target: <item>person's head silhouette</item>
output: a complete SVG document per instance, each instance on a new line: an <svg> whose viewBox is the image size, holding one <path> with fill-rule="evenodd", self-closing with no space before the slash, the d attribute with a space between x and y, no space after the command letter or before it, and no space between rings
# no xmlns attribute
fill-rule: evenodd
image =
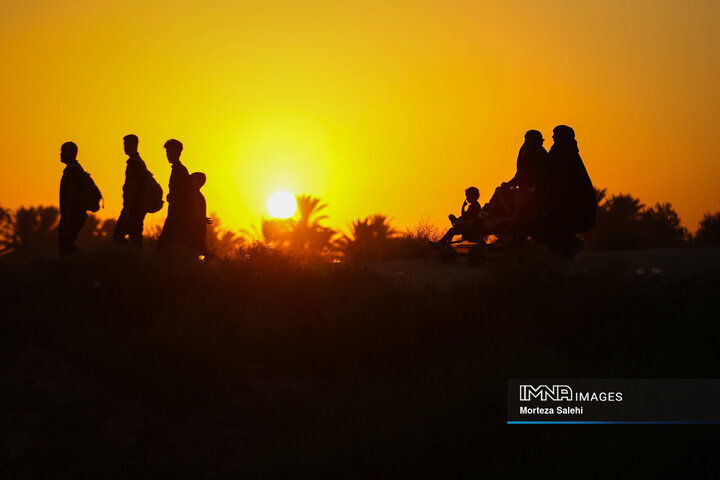
<svg viewBox="0 0 720 480"><path fill-rule="evenodd" d="M138 154L138 145L139 141L137 136L133 134L129 134L123 138L124 146L124 150L127 156L132 156Z"/></svg>
<svg viewBox="0 0 720 480"><path fill-rule="evenodd" d="M528 130L525 135L525 143L531 145L542 145L544 141L542 134L536 130Z"/></svg>
<svg viewBox="0 0 720 480"><path fill-rule="evenodd" d="M65 142L61 147L61 162L67 164L76 161L77 153L78 153L78 149L77 145L73 142Z"/></svg>
<svg viewBox="0 0 720 480"><path fill-rule="evenodd" d="M466 200L469 202L477 201L479 199L480 195L480 194L479 190L475 187L470 187L465 190L466 198Z"/></svg>
<svg viewBox="0 0 720 480"><path fill-rule="evenodd" d="M179 162L180 156L183 149L183 144L179 141L175 139L169 139L164 145L165 150L166 148L166 153L169 163L173 164L174 163Z"/></svg>
<svg viewBox="0 0 720 480"><path fill-rule="evenodd" d="M201 172L193 172L189 178L190 187L196 190L200 190L206 181L206 175Z"/></svg>
<svg viewBox="0 0 720 480"><path fill-rule="evenodd" d="M553 130L553 141L556 143L570 143L575 140L575 134L574 130L570 127L565 125L557 125Z"/></svg>

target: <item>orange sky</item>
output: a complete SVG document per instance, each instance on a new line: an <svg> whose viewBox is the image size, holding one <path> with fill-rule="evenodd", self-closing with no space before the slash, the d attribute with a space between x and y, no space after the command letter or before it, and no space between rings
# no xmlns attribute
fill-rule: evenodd
<svg viewBox="0 0 720 480"><path fill-rule="evenodd" d="M207 172L205 192L209 211L216 212L226 226L249 229L264 214L267 196L277 190L314 194L329 203L330 225L344 230L353 219L376 213L388 214L400 228L413 225L423 218L445 225L447 214L459 209L466 186L477 185L485 202L495 185L513 176L517 152L527 128L541 129L549 147L552 127L563 122L575 128L581 153L594 184L612 193L629 192L648 204L670 200L689 229L694 231L704 211L720 211L720 28L720 2L714 1L439 1L216 1L0 1L0 78L2 166L0 201L3 206L56 204L61 168L58 147L69 139L79 144L79 159L105 194L107 217L119 214L125 158L121 138L130 132L140 136L140 153L163 186L170 175L162 146L169 137L184 142L183 160L190 170ZM164 211L148 218L160 222Z"/></svg>

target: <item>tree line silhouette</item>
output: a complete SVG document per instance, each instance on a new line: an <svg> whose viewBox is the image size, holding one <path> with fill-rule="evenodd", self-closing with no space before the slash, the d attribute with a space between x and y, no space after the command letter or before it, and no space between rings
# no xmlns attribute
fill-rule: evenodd
<svg viewBox="0 0 720 480"><path fill-rule="evenodd" d="M595 190L598 201L598 213L595 228L587 234L586 241L598 249L615 250L620 250L650 248L669 248L685 246L693 244L693 236L682 226L678 215L670 203L658 203L650 207L645 206L639 199L627 194L617 194L608 197L605 189Z"/></svg>
<svg viewBox="0 0 720 480"><path fill-rule="evenodd" d="M517 171L512 179L501 184L483 207L479 202L480 193L476 187L466 188L461 217L448 215L452 226L441 238L439 229L421 225L411 231L399 232L385 215L377 214L353 221L347 234L325 226L327 204L313 196L304 194L296 196L297 210L295 216L287 219L263 219L256 234L264 243L304 257L331 260L366 261L429 255L429 249L447 251L456 236L463 242L485 246L489 237L505 240L497 245L513 245L517 249L528 237L547 247L554 254L572 257L584 244L596 249L670 248L691 245L718 245L718 215L706 214L695 236L686 231L671 203L658 203L648 208L638 199L623 193L608 197L605 189L599 190L594 187L581 158L574 130L565 124L553 128L553 145L547 152L541 131L527 130L517 158ZM92 214L100 209L103 198L101 191L77 160L78 146L72 141L61 145L60 160L65 166L60 183L59 207L22 207L15 210L0 209L0 256L30 256L50 253L53 236L57 236L60 255L70 255L81 249L111 240L115 243L142 247L147 214L158 212L167 200L167 215L162 227L154 227L148 238L160 249L177 248L198 257L233 256L249 242L246 232L235 232L222 228L208 217L206 202L201 190L207 178L203 172L190 173L181 160L183 144L174 138L163 144L171 170L167 196L139 154L137 135L130 134L123 137L123 149L127 156L124 185L122 189L123 207L117 220L101 220Z"/></svg>
<svg viewBox="0 0 720 480"><path fill-rule="evenodd" d="M320 259L359 261L369 261L422 256L426 252L425 241L439 238L441 231L439 227L426 223L421 223L408 231L401 231L392 225L389 216L378 214L354 220L345 234L324 224L329 218L324 213L327 206L320 198L305 194L297 196L298 211L295 217L286 220L262 219L259 235L264 244L279 247L295 253ZM622 250L683 247L690 246L720 246L720 212L705 214L696 232L692 234L682 225L679 216L670 203L665 202L647 206L630 194L607 195L606 189L596 190L598 201L597 225L583 237L589 248L600 250ZM14 209L0 207L0 256L26 257L56 255L59 209L54 206L21 207ZM207 248L221 258L232 256L253 241L248 231L234 231L226 228L217 220L207 228L206 240ZM89 249L111 242L116 223L115 219L102 219L90 213L85 224L76 241L80 249ZM157 242L160 226L147 228L146 237L150 244Z"/></svg>

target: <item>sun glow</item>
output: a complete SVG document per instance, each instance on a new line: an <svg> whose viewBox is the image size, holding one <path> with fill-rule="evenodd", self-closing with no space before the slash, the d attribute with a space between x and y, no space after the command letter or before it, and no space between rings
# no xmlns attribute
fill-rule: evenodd
<svg viewBox="0 0 720 480"><path fill-rule="evenodd" d="M279 191L270 196L267 202L267 208L270 214L275 218L284 219L291 217L295 212L297 208L297 204L293 195L285 191Z"/></svg>

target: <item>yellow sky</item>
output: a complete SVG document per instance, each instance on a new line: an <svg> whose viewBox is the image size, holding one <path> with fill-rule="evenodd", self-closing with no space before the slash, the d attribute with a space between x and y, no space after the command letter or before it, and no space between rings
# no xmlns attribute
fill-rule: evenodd
<svg viewBox="0 0 720 480"><path fill-rule="evenodd" d="M687 227L694 231L703 212L720 210L720 32L720 2L714 1L428 1L152 1L0 1L0 80L2 165L0 200L3 206L56 204L60 174L59 147L66 140L79 144L79 160L104 192L107 217L119 214L125 161L121 138L130 132L140 136L140 153L163 186L170 175L162 146L169 137L184 142L183 160L190 170L207 172L207 206L232 228L250 228L264 214L267 197L276 190L314 194L329 204L330 225L344 230L353 219L377 213L388 214L399 227L411 226L423 218L445 225L447 214L459 209L466 186L477 185L485 202L495 185L513 176L517 152L526 129L541 129L549 147L552 127L565 123L575 128L582 155L595 186L633 194L645 202L671 201ZM165 212L148 217L159 223Z"/></svg>

